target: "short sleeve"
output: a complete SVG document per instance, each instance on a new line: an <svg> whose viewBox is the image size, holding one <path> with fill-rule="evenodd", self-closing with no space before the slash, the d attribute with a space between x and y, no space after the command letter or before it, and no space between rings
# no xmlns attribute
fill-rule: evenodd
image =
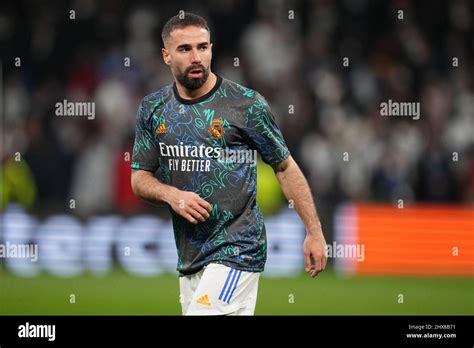
<svg viewBox="0 0 474 348"><path fill-rule="evenodd" d="M152 129L151 115L147 114L150 112L146 107L146 106L143 100L138 107L136 119L135 138L132 157L132 169L146 170L149 171L154 172L158 169L159 148Z"/></svg>
<svg viewBox="0 0 474 348"><path fill-rule="evenodd" d="M242 129L245 137L252 148L257 150L261 155L264 162L270 165L279 163L287 159L290 154L281 132L275 121L275 117L271 111L269 106L264 97L255 91L255 97L253 103L247 108L247 118L245 127Z"/></svg>

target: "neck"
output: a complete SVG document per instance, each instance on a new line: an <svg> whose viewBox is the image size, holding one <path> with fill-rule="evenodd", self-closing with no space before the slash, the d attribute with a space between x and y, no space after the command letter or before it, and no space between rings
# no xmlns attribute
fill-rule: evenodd
<svg viewBox="0 0 474 348"><path fill-rule="evenodd" d="M212 90L212 89L215 85L217 81L217 78L215 74L211 72L208 78L204 84L199 88L194 90L190 90L186 88L180 83L175 79L178 92L181 98L185 99L189 99L189 100L198 98L204 95Z"/></svg>

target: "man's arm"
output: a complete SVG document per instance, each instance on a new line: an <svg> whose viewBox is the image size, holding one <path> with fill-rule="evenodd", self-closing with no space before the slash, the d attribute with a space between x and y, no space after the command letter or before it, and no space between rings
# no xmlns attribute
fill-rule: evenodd
<svg viewBox="0 0 474 348"><path fill-rule="evenodd" d="M272 166L286 198L293 201L296 210L306 227L306 237L304 243L305 270L310 272L311 276L314 277L320 272L325 269L327 261L326 252L326 244L309 186L303 174L294 159L290 156L287 160Z"/></svg>
<svg viewBox="0 0 474 348"><path fill-rule="evenodd" d="M212 208L210 204L194 192L182 191L172 186L164 184L154 177L152 173L144 170L133 170L131 178L131 184L133 192L136 196L150 203L155 204L164 202L170 205L174 211L187 220L194 224L205 221L210 215Z"/></svg>

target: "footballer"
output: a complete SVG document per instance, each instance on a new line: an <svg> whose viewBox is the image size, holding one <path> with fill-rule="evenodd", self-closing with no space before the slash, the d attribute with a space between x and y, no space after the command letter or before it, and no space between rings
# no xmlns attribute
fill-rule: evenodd
<svg viewBox="0 0 474 348"><path fill-rule="evenodd" d="M178 271L183 315L253 315L256 304L259 278L266 261L266 234L263 218L256 201L257 173L254 153L258 152L265 163L272 166L286 198L293 201L296 210L306 227L306 235L303 248L306 269L313 278L326 267L326 244L307 181L289 152L281 132L265 99L257 92L211 72L212 48L209 27L203 18L194 14L186 13L171 18L162 29L162 55L174 78L173 83L143 98L137 111L135 140L133 149L131 186L135 195L151 203L166 203L170 208L178 255ZM159 168L161 174L157 179L154 174Z"/></svg>

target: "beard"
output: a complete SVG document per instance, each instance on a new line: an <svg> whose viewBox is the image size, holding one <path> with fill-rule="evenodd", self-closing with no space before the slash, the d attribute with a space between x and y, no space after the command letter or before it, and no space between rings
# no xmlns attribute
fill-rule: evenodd
<svg viewBox="0 0 474 348"><path fill-rule="evenodd" d="M210 73L209 68L205 68L204 66L199 64L199 65L190 66L182 73L177 71L176 78L186 89L190 90L194 90L199 88L206 82L208 78ZM192 78L188 77L188 73L195 69L202 69L202 76L198 78Z"/></svg>

